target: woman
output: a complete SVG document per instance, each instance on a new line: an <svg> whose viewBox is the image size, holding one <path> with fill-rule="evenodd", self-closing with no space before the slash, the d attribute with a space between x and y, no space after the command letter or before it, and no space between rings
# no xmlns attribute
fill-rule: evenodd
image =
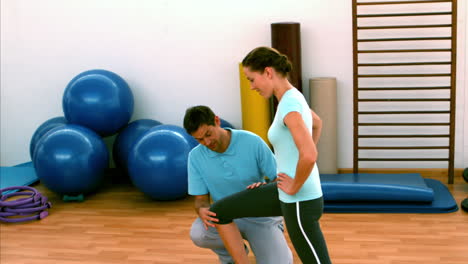
<svg viewBox="0 0 468 264"><path fill-rule="evenodd" d="M273 49L266 47L258 47L250 52L242 61L244 73L251 84L251 88L265 98L276 97L278 104L274 120L268 132L269 141L273 145L277 164L278 175L276 181L267 185L256 184L247 187L249 189L217 201L209 209L216 214L217 221L216 226L229 252L237 263L249 263L242 239L236 225L231 221L236 218L246 217L283 215L289 235L296 251L303 263L318 263L322 264L331 263L326 244L319 225L319 220L323 212L323 200L318 168L316 164L317 154L316 144L320 135L321 124L313 124L313 120L321 121L310 109L304 97L289 81L287 77L293 67L286 56ZM320 128L314 131L313 127Z"/></svg>

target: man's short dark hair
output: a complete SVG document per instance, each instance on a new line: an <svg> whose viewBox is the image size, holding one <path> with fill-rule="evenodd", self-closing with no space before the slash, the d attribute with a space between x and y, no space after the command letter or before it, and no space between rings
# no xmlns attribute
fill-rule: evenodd
<svg viewBox="0 0 468 264"><path fill-rule="evenodd" d="M186 110L184 118L183 125L188 134L192 134L193 132L197 131L200 126L205 124L206 125L215 125L215 115L213 111L209 107L201 105L191 107Z"/></svg>

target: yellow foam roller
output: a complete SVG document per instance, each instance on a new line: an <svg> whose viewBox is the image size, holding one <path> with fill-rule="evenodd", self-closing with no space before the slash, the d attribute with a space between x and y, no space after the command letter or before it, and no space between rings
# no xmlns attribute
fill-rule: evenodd
<svg viewBox="0 0 468 264"><path fill-rule="evenodd" d="M268 130L271 123L270 104L270 100L264 98L255 91L250 90L250 84L245 75L243 71L242 63L239 63L240 86L241 96L242 122L243 129L254 133L261 137L270 147L271 145L268 140L267 135Z"/></svg>

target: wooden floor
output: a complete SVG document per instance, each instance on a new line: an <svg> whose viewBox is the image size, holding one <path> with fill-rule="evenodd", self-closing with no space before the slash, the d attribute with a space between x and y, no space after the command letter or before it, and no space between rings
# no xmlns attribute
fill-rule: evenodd
<svg viewBox="0 0 468 264"><path fill-rule="evenodd" d="M49 264L53 263L66 264L108 264L129 263L133 264L150 263L182 263L199 264L217 263L217 258L211 251L195 247L189 238L189 229L196 215L192 207L193 200L189 197L183 200L168 202L158 202L150 200L127 182L121 181L112 184L106 184L98 193L88 196L84 202L63 202L59 196L52 193L40 184L35 186L52 201L53 206L48 217L43 220L19 224L0 224L0 264ZM333 263L338 264L468 264L468 214L460 210L454 213L441 214L324 214L321 220L322 229L326 238ZM468 196L468 185L458 178L455 184L448 186L458 203ZM295 253L295 263L301 263ZM251 263L255 263L253 255Z"/></svg>

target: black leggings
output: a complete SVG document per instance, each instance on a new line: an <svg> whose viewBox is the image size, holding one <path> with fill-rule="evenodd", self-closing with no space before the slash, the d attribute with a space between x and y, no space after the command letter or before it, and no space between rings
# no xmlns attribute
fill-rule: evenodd
<svg viewBox="0 0 468 264"><path fill-rule="evenodd" d="M327 264L331 263L325 241L319 225L319 220L323 212L323 197L312 200L304 201L293 203L285 203L280 201L276 182L264 185L254 189L248 189L226 197L212 204L210 210L216 213L216 217L220 220L217 224L226 224L231 223L233 219L245 217L257 217L280 216L284 217L287 229L292 242L297 253L301 260L305 264Z"/></svg>

